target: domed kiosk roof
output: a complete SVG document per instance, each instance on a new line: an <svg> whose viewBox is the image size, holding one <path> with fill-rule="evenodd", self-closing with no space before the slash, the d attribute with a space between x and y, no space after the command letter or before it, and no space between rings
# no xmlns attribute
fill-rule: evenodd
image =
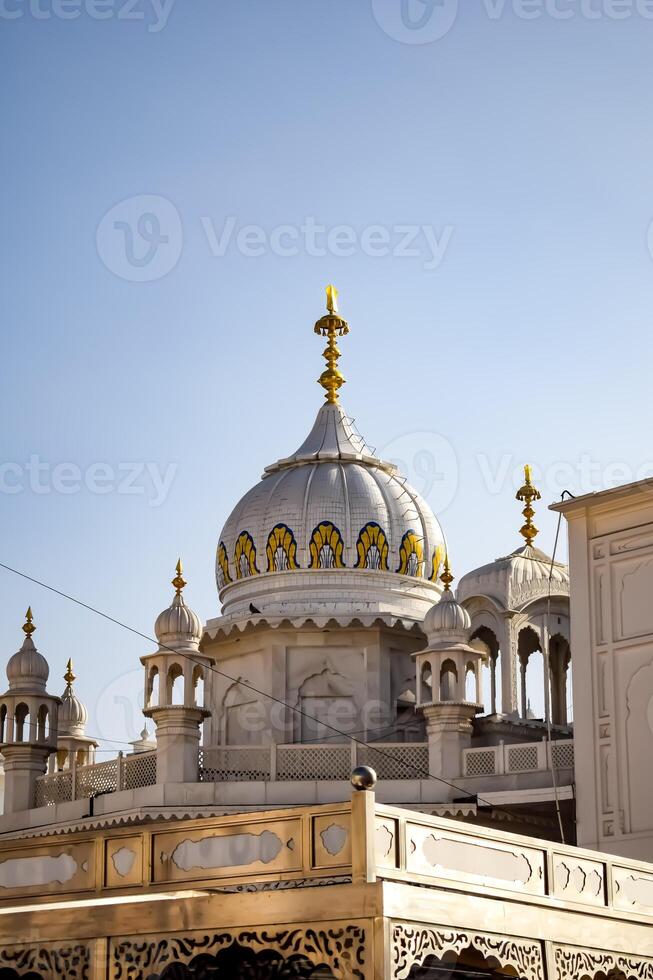
<svg viewBox="0 0 653 980"><path fill-rule="evenodd" d="M265 468L262 478L235 506L220 535L217 552L216 577L225 616L256 612L274 616L387 613L422 621L427 608L439 599L440 587L436 584L444 551L442 531L430 507L399 473L396 466L377 457L353 427L336 394L344 380L335 366L339 355L334 338L349 331L346 323L337 313L334 293L330 293L327 315L317 322L315 331L329 338L325 355L328 367L319 380L328 393L309 434L296 452Z"/></svg>
<svg viewBox="0 0 653 980"><path fill-rule="evenodd" d="M532 521L534 514L532 502L541 498L540 492L532 485L530 466L525 466L525 482L516 495L517 499L525 503L523 512L525 522L520 531L526 541L526 545L503 557L470 572L461 578L457 592L458 600L465 601L477 596L490 597L504 610L518 610L532 602L549 594L569 596L569 574L567 566L552 559L532 543L538 531Z"/></svg>

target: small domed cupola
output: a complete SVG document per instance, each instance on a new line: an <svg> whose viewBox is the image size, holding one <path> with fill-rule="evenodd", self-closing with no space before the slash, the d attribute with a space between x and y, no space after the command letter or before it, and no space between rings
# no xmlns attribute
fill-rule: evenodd
<svg viewBox="0 0 653 980"><path fill-rule="evenodd" d="M95 755L98 744L94 739L86 735L85 727L88 720L88 709L75 693L73 686L75 679L72 662L69 658L65 676L66 687L61 697L57 735L57 766L60 770L72 768L73 764L82 765L95 763Z"/></svg>
<svg viewBox="0 0 653 980"><path fill-rule="evenodd" d="M185 602L182 591L186 584L182 574L184 569L180 558L176 567L176 575L172 582L176 592L171 605L160 613L155 622L155 634L160 646L172 646L176 649L185 646L191 646L197 648L202 634L202 625L199 617Z"/></svg>
<svg viewBox="0 0 653 980"><path fill-rule="evenodd" d="M457 644L467 644L468 634L471 624L469 614L457 601L451 589L453 578L451 573L447 556L444 563L444 570L441 576L441 581L445 587L441 599L428 611L424 620L424 630L427 636L429 646L432 650L441 647L450 647Z"/></svg>
<svg viewBox="0 0 653 980"><path fill-rule="evenodd" d="M32 639L35 628L31 607L27 611L23 628L25 638L19 651L10 658L7 666L8 690L0 696L0 750L4 756L5 782L4 810L6 814L29 810L35 806L37 779L46 772L48 760L56 749L57 741L59 698L49 694L46 689L49 672L48 662L37 650Z"/></svg>
<svg viewBox="0 0 653 980"><path fill-rule="evenodd" d="M482 654L470 646L468 640L470 621L468 613L456 600L451 589L453 579L446 555L441 580L445 588L440 600L425 616L424 627L428 640L428 646L414 655L416 671L416 706L425 716L429 751L429 770L433 775L451 779L458 779L463 771L463 752L471 746L472 724L474 716L482 711L480 670Z"/></svg>
<svg viewBox="0 0 653 980"><path fill-rule="evenodd" d="M33 614L30 606L26 614L26 621L22 628L25 634L25 638L21 647L10 659L7 665L6 671L9 684L9 690L16 691L45 692L47 682L49 675L49 667L47 661L37 650L32 639L32 635L36 628L33 623Z"/></svg>
<svg viewBox="0 0 653 980"><path fill-rule="evenodd" d="M73 684L76 678L73 672L72 662L69 658L65 677L66 687L61 697L61 705L59 709L59 726L58 731L59 735L80 736L85 736L85 727L88 720L88 710L81 700L74 693Z"/></svg>
<svg viewBox="0 0 653 980"><path fill-rule="evenodd" d="M202 635L202 624L196 613L186 605L181 592L187 584L184 579L182 562L178 559L175 578L171 581L176 591L171 605L158 616L154 627L159 649L142 657L141 662L145 669L144 716L153 719L156 726L157 758L157 784L197 782L199 775L199 755L200 725L211 713L204 705L204 682L214 659L200 654L199 646Z"/></svg>

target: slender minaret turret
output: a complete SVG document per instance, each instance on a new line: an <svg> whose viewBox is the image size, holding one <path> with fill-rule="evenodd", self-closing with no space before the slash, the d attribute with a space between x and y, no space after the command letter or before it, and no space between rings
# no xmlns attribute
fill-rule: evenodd
<svg viewBox="0 0 653 980"><path fill-rule="evenodd" d="M27 611L23 630L25 637L20 650L11 657L7 665L8 689L0 699L0 751L4 757L5 779L4 813L12 813L31 809L35 804L36 779L46 773L48 757L56 750L60 699L47 693L46 686L49 674L48 663L35 647L32 637L35 628L31 607Z"/></svg>
<svg viewBox="0 0 653 980"><path fill-rule="evenodd" d="M72 768L74 762L80 765L91 764L95 762L95 754L98 744L95 740L86 735L85 728L88 718L87 708L75 694L73 685L76 678L73 672L72 660L68 659L65 677L66 687L61 697L61 706L59 710L59 719L57 743L57 765L58 769Z"/></svg>
<svg viewBox="0 0 653 980"><path fill-rule="evenodd" d="M185 602L182 593L185 586L182 563L179 559L172 583L176 591L171 604L158 617L155 624L155 634L159 644L158 650L140 659L145 668L145 693L144 716L153 719L156 726L157 760L157 783L197 782L198 778L200 729L203 720L212 713L203 704L197 704L198 683L206 679L212 660L201 655L198 648L202 633L200 618Z"/></svg>
<svg viewBox="0 0 653 980"><path fill-rule="evenodd" d="M441 580L445 588L440 601L429 610L423 623L428 642L427 648L415 654L417 699L416 706L425 715L429 750L429 770L432 775L452 779L462 775L462 751L470 746L473 716L482 711L480 684L480 670L483 654L471 647L468 642L470 619L466 610L456 602L451 586L453 580L447 555ZM466 694L466 680L470 671L473 676L474 690L473 700L468 700ZM451 797L455 794L453 789L446 794Z"/></svg>

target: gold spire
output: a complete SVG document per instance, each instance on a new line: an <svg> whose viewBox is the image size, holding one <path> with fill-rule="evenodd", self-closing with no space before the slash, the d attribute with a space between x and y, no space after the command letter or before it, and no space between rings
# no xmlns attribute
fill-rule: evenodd
<svg viewBox="0 0 653 980"><path fill-rule="evenodd" d="M176 577L171 581L176 590L176 594L179 596L187 583L182 577L183 567L181 559L179 559L176 566Z"/></svg>
<svg viewBox="0 0 653 980"><path fill-rule="evenodd" d="M533 485L531 467L527 463L524 467L525 484L516 492L516 499L521 502L525 502L525 506L522 512L525 519L524 525L520 528L520 532L526 541L526 546L532 546L533 540L538 533L538 529L533 523L532 519L535 513L532 505L533 501L541 500L541 494L537 488Z"/></svg>
<svg viewBox="0 0 653 980"><path fill-rule="evenodd" d="M448 553L445 553L444 564L443 571L440 578L444 585L446 591L450 591L451 585L454 580L454 577L450 570L449 562L448 557Z"/></svg>
<svg viewBox="0 0 653 980"><path fill-rule="evenodd" d="M315 333L328 337L328 342L323 354L327 364L327 369L323 372L318 380L320 385L327 391L325 396L327 403L334 404L338 402L338 390L346 381L337 367L337 361L341 355L336 342L336 337L346 335L349 331L348 323L338 314L337 297L339 292L332 284L326 287L327 305L327 314L317 321L314 328Z"/></svg>
<svg viewBox="0 0 653 980"><path fill-rule="evenodd" d="M33 623L33 616L31 606L27 610L25 616L25 623L22 628L27 637L31 637L31 636L36 629L35 625Z"/></svg>
<svg viewBox="0 0 653 980"><path fill-rule="evenodd" d="M65 676L64 674L64 679L67 685L70 686L72 685L76 678L73 672L73 666L72 661L70 658L67 663L67 668Z"/></svg>

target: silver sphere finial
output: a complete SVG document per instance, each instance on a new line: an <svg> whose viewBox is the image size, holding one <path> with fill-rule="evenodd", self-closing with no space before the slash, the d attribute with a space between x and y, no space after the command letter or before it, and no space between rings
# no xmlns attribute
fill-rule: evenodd
<svg viewBox="0 0 653 980"><path fill-rule="evenodd" d="M373 768L366 766L358 766L352 770L351 780L352 786L359 791L369 790L373 789L377 781L377 775Z"/></svg>

